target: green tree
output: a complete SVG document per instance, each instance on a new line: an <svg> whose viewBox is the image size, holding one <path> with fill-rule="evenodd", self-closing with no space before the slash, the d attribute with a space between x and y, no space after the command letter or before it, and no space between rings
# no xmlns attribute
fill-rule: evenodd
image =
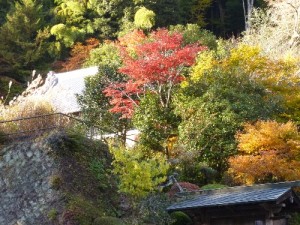
<svg viewBox="0 0 300 225"><path fill-rule="evenodd" d="M181 19L180 14L180 4L179 0L156 0L155 5L154 3L152 7L149 7L149 9L153 10L157 16L156 17L156 26L159 27L167 27L171 25L175 25L179 23L180 23Z"/></svg>
<svg viewBox="0 0 300 225"><path fill-rule="evenodd" d="M180 142L185 146L187 151L193 152L198 161L207 163L210 166L218 171L220 176L227 168L227 161L229 157L237 153L234 135L241 128L243 121L252 121L269 118L277 111L279 103L277 99L269 95L264 87L248 77L248 75L239 70L232 68L231 72L216 70L211 70L203 74L197 82L190 83L188 87L183 88L182 93L177 95L176 108L176 112L182 119L179 129Z"/></svg>
<svg viewBox="0 0 300 225"><path fill-rule="evenodd" d="M217 70L231 72L233 68L237 68L250 76L252 79L261 84L271 93L275 95L280 96L283 100L285 110L279 116L284 120L290 120L299 121L300 116L299 113L299 76L296 74L299 69L297 63L298 62L297 58L274 59L271 55L266 55L259 47L240 44L234 47L228 45L228 41L225 45L220 42L220 44L217 49L217 54L211 51L205 53L200 55L198 62L194 69L195 72L191 74L190 78L193 82L201 79L201 76L211 70Z"/></svg>
<svg viewBox="0 0 300 225"><path fill-rule="evenodd" d="M194 3L191 10L191 14L193 21L195 21L199 26L204 27L207 25L207 21L206 16L208 10L211 6L213 1L211 0L197 0L199 1L194 1Z"/></svg>
<svg viewBox="0 0 300 225"><path fill-rule="evenodd" d="M0 70L1 75L6 75L20 80L24 80L29 75L31 70L44 68L43 67L47 61L47 56L48 44L46 40L49 36L49 32L45 27L45 22L43 19L45 15L42 10L42 4L37 4L35 0L22 0L19 2L16 1L14 6L8 14L5 22L0 29Z"/></svg>
<svg viewBox="0 0 300 225"><path fill-rule="evenodd" d="M54 0L58 4L55 8L55 12L56 18L58 23L54 25L51 29L51 34L55 36L57 40L62 42L66 47L70 47L77 41L83 41L87 34L92 34L95 30L92 21L92 15L93 11L90 9L96 8L95 1L86 0L84 1L73 0L69 1L63 0ZM59 46L59 41L56 46Z"/></svg>
<svg viewBox="0 0 300 225"><path fill-rule="evenodd" d="M145 7L146 8L154 12L156 16L155 17L155 28L160 28L178 24L182 22L181 9L181 7L180 0L132 0L130 6L130 10L126 9L130 12L130 16L128 15L129 20L133 21L135 13L141 8Z"/></svg>
<svg viewBox="0 0 300 225"><path fill-rule="evenodd" d="M62 46L70 47L77 41L82 41L92 36L102 39L113 39L116 37L120 27L122 17L124 16L124 10L131 3L124 0L112 0L108 1L94 0L87 0L83 1L79 0L56 0L57 6L55 10L57 22L51 29L51 33L55 36L57 41L56 46L59 52L64 47Z"/></svg>
<svg viewBox="0 0 300 225"><path fill-rule="evenodd" d="M163 152L169 155L168 143L168 139L173 136L177 134L177 128L180 121L180 118L174 114L172 103L168 108L163 107L160 103L159 96L149 93L141 100L140 105L136 109L133 118L133 124L141 133L139 137L139 142L144 146L150 149Z"/></svg>
<svg viewBox="0 0 300 225"><path fill-rule="evenodd" d="M146 9L148 8L142 7L136 13L134 18L134 22L136 27L139 28L147 30L151 29L154 25L155 23L155 14L153 11Z"/></svg>
<svg viewBox="0 0 300 225"><path fill-rule="evenodd" d="M84 120L89 122L89 124L101 128L101 130L111 133L122 133L122 139L124 143L126 132L131 126L129 120L125 119L119 120L120 115L109 112L110 107L109 100L102 92L111 82L123 81L124 76L118 72L118 68L121 66L122 62L119 56L118 50L111 41L103 44L99 47L91 51L90 56L85 65L97 65L99 70L97 75L86 78L85 83L86 88L82 95L78 95L78 101L81 107Z"/></svg>
<svg viewBox="0 0 300 225"><path fill-rule="evenodd" d="M115 39L118 35L118 33L120 29L122 19L125 14L127 8L132 5L131 1L125 0L111 0L109 1L102 1L98 2L98 5L96 9L97 14L97 18L95 20L95 26L100 29L98 33L96 33L100 39Z"/></svg>
<svg viewBox="0 0 300 225"><path fill-rule="evenodd" d="M180 0L179 4L180 6L180 13L182 20L182 24L192 23L196 22L192 20L192 18L191 11L192 7L197 0Z"/></svg>
<svg viewBox="0 0 300 225"><path fill-rule="evenodd" d="M0 3L0 25L2 25L6 20L6 15L8 12L11 6L11 1L7 0L1 0Z"/></svg>
<svg viewBox="0 0 300 225"><path fill-rule="evenodd" d="M171 25L175 25L182 22L181 15L181 6L179 0L132 0L127 6L124 10L124 16L121 20L121 32L119 35L119 37L124 35L135 29L140 28L147 30L151 28L157 28L168 27ZM145 23L147 23L147 25L144 29ZM142 22L144 25L140 26Z"/></svg>
<svg viewBox="0 0 300 225"><path fill-rule="evenodd" d="M202 45L206 46L210 49L216 49L217 47L217 39L215 35L211 32L200 27L199 25L195 24L189 24L183 25L179 24L174 26L170 26L170 31L173 32L178 32L182 34L183 35L184 43L185 45L190 44L192 44L198 42Z"/></svg>

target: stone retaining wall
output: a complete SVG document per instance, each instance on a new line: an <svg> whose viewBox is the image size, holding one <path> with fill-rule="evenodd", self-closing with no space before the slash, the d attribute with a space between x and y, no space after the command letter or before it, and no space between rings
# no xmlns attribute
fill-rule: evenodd
<svg viewBox="0 0 300 225"><path fill-rule="evenodd" d="M101 142L88 139L76 132L67 133L63 131L52 131L50 134L39 137L35 140L13 143L4 147L0 148L0 225L76 225L97 224L97 218L107 215L114 214L116 205L112 205L110 197L114 195L116 189L111 186L114 182L108 184L105 174L100 182L98 174L111 165L107 146ZM103 181L110 187L104 189ZM91 167L95 165L99 167Z"/></svg>
<svg viewBox="0 0 300 225"><path fill-rule="evenodd" d="M62 208L63 204L61 194L52 188L51 179L58 172L58 166L51 155L51 148L47 147L43 142L38 143L26 142L15 144L0 150L0 225L47 225L53 224L51 221L51 213L54 214L56 210Z"/></svg>

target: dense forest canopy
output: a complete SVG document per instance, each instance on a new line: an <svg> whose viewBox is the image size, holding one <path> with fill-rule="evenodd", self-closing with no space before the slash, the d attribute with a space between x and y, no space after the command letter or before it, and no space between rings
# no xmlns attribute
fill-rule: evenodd
<svg viewBox="0 0 300 225"><path fill-rule="evenodd" d="M65 71L92 65L99 65L99 75L86 80L86 92L78 98L83 110L83 117L91 123L103 126L108 130L119 132L130 127L135 127L142 131L140 142L145 146L158 150L167 149L169 137L177 136L180 143L193 152L194 156L221 173L227 170L228 164L227 158L237 153L237 144L234 134L241 129L244 122L277 118L280 123L291 119L298 124L300 119L299 110L300 95L293 93L298 89L299 3L295 0L281 1L219 0L113 0L109 1L93 0L30 0L8 1L2 0L0 16L0 59L1 93L7 92L9 78L13 78L14 86L16 82L23 84L30 79L31 70L35 69L45 73L50 70Z"/></svg>
<svg viewBox="0 0 300 225"><path fill-rule="evenodd" d="M137 202L142 198L151 197L157 186L171 174L179 174L178 179L201 186L210 183L218 183L229 185L273 182L300 179L300 53L300 0L255 0L72 0L21 0L12 2L1 0L0 31L0 78L1 88L13 77L15 82L23 83L30 78L31 70L48 71L66 71L91 66L98 66L99 73L85 80L86 90L77 98L82 110L82 118L89 125L100 127L105 131L115 133L122 137L118 142L112 144L110 150L114 159L111 173L118 177L119 190L131 197ZM134 127L140 131L137 143L131 151L125 148L125 133ZM0 98L0 110L5 111L3 118L11 118L13 107L8 108ZM138 177L146 182L140 183ZM165 224L161 221L153 224Z"/></svg>
<svg viewBox="0 0 300 225"><path fill-rule="evenodd" d="M105 40L115 40L118 36L123 35L135 28L147 29L151 28L168 27L175 25L197 24L202 28L208 29L218 36L225 38L239 35L245 28L245 16L242 8L248 8L246 0L151 0L112 0L108 1L96 0L18 0L12 1L0 0L0 66L0 75L10 77L22 82L26 81L32 70L47 71L51 69L57 70L61 67L60 61L66 61L70 55L70 49L78 42L83 43L89 38L96 38L101 42ZM266 5L263 0L255 1L255 6L262 7ZM145 21L150 19L149 23L145 28Z"/></svg>
<svg viewBox="0 0 300 225"><path fill-rule="evenodd" d="M22 84L29 80L32 69L46 72L50 70L71 70L87 65L101 65L99 74L103 72L111 85L102 87L106 96L114 98L113 106L120 105L118 112L130 109L133 115L133 101L143 102L141 93L148 98L155 92L162 91L159 95L160 103L165 101L162 90L168 90L168 108L172 108L170 93L182 82L185 98L193 91L193 85L198 84L200 78L208 76L207 70L231 74L236 73L248 75L266 87L286 100L284 106L287 111L280 116L284 118L298 118L298 97L291 97L290 93L296 88L289 82L296 83L298 79L294 75L297 70L297 63L299 40L299 4L296 0L284 1L216 0L113 0L109 1L93 0L26 0L10 1L2 0L0 15L0 76L13 78ZM160 57L158 44L163 42L167 45L178 43L178 47L170 47L169 51L178 51L172 60L162 55L157 61L147 61L144 57ZM199 47L205 51L199 56L195 66L190 72L188 68L193 64L185 57L194 55ZM115 96L119 89L130 97L135 92L135 99L126 103L123 98L118 104ZM159 72L166 79L156 87L153 85L156 81L151 74L156 73L159 66L165 68ZM171 86L164 87L171 78L165 75L172 74L170 70L181 71L176 76L182 78L170 82ZM143 74L148 74L147 82L143 76L138 78L140 71L136 69L145 67ZM164 29L166 34L156 37L154 31L162 33ZM114 56L107 53L113 49ZM170 40L165 39L170 31ZM144 46L136 45L140 41ZM203 89L202 96L207 89ZM124 84L131 83L130 87ZM176 96L177 100L183 98ZM216 37L224 39L217 40ZM177 115L181 114L179 109Z"/></svg>

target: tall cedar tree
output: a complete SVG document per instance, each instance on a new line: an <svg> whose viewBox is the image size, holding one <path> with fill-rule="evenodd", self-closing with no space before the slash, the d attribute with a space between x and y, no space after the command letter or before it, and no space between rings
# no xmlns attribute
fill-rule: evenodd
<svg viewBox="0 0 300 225"><path fill-rule="evenodd" d="M48 38L48 34L47 30L43 30L44 25L45 25L43 20L44 16L42 9L42 5L33 0L24 0L15 3L15 5L7 16L6 21L0 29L0 74L9 76L17 79L22 80L31 73L31 70L41 66L43 62L47 60L43 57L47 54L47 48L45 40Z"/></svg>
<svg viewBox="0 0 300 225"><path fill-rule="evenodd" d="M169 108L171 101L171 97L174 86L184 80L182 73L185 67L190 66L195 62L195 58L198 52L205 49L197 44L191 44L183 47L183 36L175 32L171 34L166 29L162 29L150 33L148 39L142 31L134 31L135 34L131 40L126 37L120 40L119 45L121 52L121 57L123 61L123 65L118 71L128 76L127 82L115 83L108 86L104 91L105 95L111 98L110 102L113 106L110 112L121 113L123 118L131 118L134 111L134 107L138 106L140 100L145 94L149 92L158 96L160 104L163 108Z"/></svg>

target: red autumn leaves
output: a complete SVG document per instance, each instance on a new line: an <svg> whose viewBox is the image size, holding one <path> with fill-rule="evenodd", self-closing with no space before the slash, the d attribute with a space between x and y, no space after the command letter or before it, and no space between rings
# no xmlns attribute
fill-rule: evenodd
<svg viewBox="0 0 300 225"><path fill-rule="evenodd" d="M128 77L126 82L113 83L104 90L105 95L111 98L110 102L112 106L111 112L116 113L121 113L123 118L131 118L135 107L139 105L139 100L145 93L150 92L159 95L163 107L168 107L173 87L182 82L185 78L182 72L183 68L190 66L194 63L198 52L207 49L197 43L183 46L183 36L179 33L171 33L167 30L162 29L150 33L147 37L142 31L136 31L120 39L117 45L119 47L123 65L118 71Z"/></svg>

